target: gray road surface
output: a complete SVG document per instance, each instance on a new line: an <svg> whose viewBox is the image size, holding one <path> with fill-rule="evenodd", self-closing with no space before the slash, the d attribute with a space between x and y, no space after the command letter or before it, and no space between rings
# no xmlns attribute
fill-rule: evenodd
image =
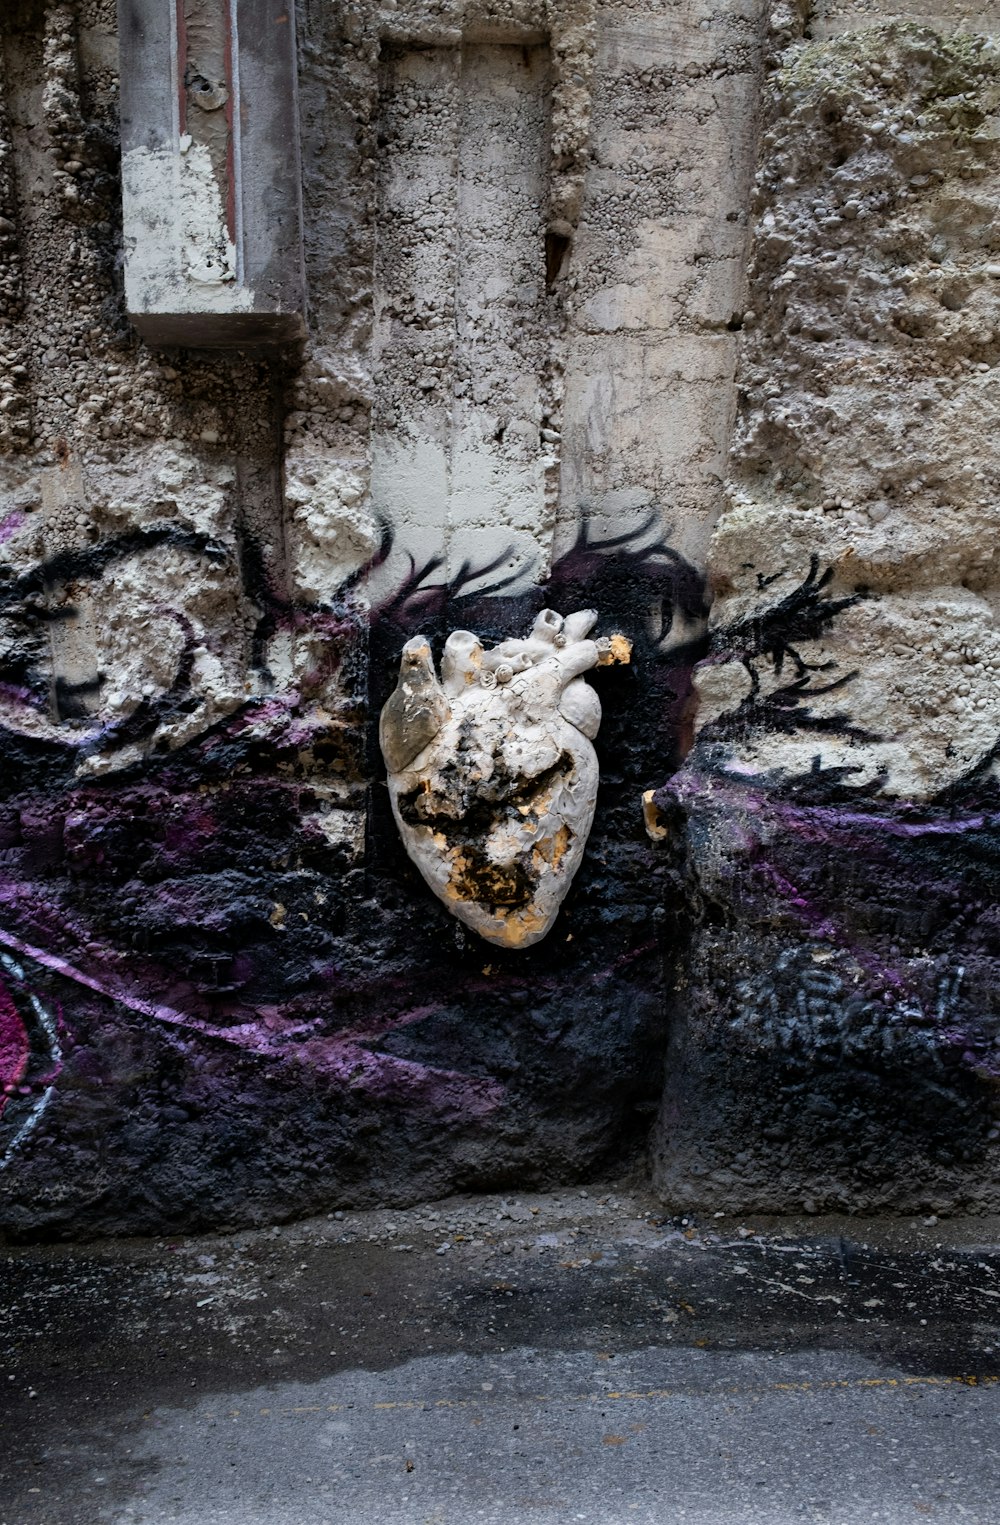
<svg viewBox="0 0 1000 1525"><path fill-rule="evenodd" d="M0 1326L5 1357L0 1525L554 1525L560 1522L714 1525L1000 1523L1000 1254L993 1222L887 1225L806 1221L795 1225L664 1221L647 1200L615 1191L453 1202L422 1211L358 1214L285 1229L202 1239L8 1250Z"/></svg>

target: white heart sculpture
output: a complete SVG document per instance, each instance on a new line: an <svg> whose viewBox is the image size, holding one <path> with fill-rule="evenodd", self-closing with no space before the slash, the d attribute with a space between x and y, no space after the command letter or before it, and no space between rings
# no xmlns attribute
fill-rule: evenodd
<svg viewBox="0 0 1000 1525"><path fill-rule="evenodd" d="M379 738L388 769L392 809L407 851L429 886L453 914L489 942L509 948L525 948L539 941L549 930L583 856L596 805L598 762L591 742L601 722L599 697L580 675L600 662L628 659L624 637L598 642L587 638L598 616L590 609L565 618L547 609L539 614L528 638L506 640L487 651L471 632L453 631L446 643L438 681L428 640L416 636L403 649L398 686L382 710Z"/></svg>

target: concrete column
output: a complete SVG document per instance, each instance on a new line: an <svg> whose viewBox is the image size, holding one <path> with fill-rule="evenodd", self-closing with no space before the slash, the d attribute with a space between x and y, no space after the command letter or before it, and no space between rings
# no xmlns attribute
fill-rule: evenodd
<svg viewBox="0 0 1000 1525"><path fill-rule="evenodd" d="M580 223L566 277L570 286L562 433L559 550L571 543L583 515L597 540L641 524L655 510L663 538L700 566L721 501L725 461L735 403L736 334L744 289L748 196L755 164L762 25L757 0L732 0L723 6L693 0L668 8L638 0L597 8L590 144Z"/></svg>

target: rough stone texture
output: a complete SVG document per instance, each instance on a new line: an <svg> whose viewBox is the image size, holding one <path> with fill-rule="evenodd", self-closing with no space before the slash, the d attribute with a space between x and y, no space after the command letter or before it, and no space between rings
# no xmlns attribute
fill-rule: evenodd
<svg viewBox="0 0 1000 1525"><path fill-rule="evenodd" d="M670 24L639 7L527 4L374 7L314 0L299 9L304 225L311 328L301 356L148 350L129 326L123 297L115 10L109 0L14 0L0 19L0 432L0 939L6 995L0 1001L0 1221L9 1235L137 1231L272 1218L351 1202L408 1201L462 1187L575 1179L640 1142L659 1099L666 1036L663 975L674 955L678 875L648 844L634 802L680 760L690 667L704 628L705 599L697 562L717 502L731 402L740 260L728 258L711 307L690 306L680 335L659 328L663 302L698 285L720 194L737 240L751 166L756 14L679 5ZM426 889L399 842L378 760L373 721L391 691L404 642L422 632L438 657L448 632L465 625L490 645L519 634L548 606L594 608L634 644L631 667L593 674L605 715L596 747L602 779L588 852L546 943L515 954L474 943ZM427 311L386 302L406 285L404 249L391 246L401 154L427 103L402 127L399 108L417 58L446 67L467 156L422 215L454 265ZM413 513L384 489L379 441L421 432L386 413L397 385L448 459L472 436L490 505L462 540L458 475L426 492L412 474ZM495 124L524 133L525 183L505 200L481 189L510 156L485 153ZM628 317L588 328L589 281L630 284ZM446 344L434 391L406 381L401 357L439 342ZM721 100L731 128L694 143L676 92L710 118ZM651 234L660 215L685 233L675 253ZM511 356L523 364L513 399L502 390ZM506 230L509 213L519 240L513 289ZM630 377L627 393L608 394L605 376ZM531 502L508 489L523 466Z"/></svg>
<svg viewBox="0 0 1000 1525"><path fill-rule="evenodd" d="M311 311L299 354L148 350L128 324L123 288L115 12L110 0L13 0L0 22L0 1221L9 1235L164 1229L584 1176L641 1143L668 1080L655 1142L658 1189L683 1205L930 1208L998 1206L998 792L995 364L1000 344L1000 75L991 9L970 26L951 3L934 16L854 3L764 14L756 2L525 0L375 4L306 0L298 15L304 243ZM595 670L600 782L587 854L543 944L485 950L430 893L400 842L374 736L406 643L420 634L439 664L448 634L464 627L494 649L549 609L595 609L634 645L628 669ZM708 570L714 609L706 657L703 555L728 480ZM693 750L689 674L698 660Z"/></svg>
<svg viewBox="0 0 1000 1525"><path fill-rule="evenodd" d="M730 461L728 503L709 556L714 599L710 658L697 670L697 742L681 773L655 797L661 827L674 825L695 913L657 1152L657 1181L671 1199L774 1208L995 1206L1000 1198L1000 1010L997 1005L998 794L996 497L997 343L1000 332L1000 55L991 37L896 19L792 42L786 14L769 91L740 367L740 411Z"/></svg>
<svg viewBox="0 0 1000 1525"><path fill-rule="evenodd" d="M708 536L718 511L734 406L735 326L745 283L750 187L755 169L762 48L762 6L753 0L721 4L684 0L659 6L636 0L618 0L597 9L590 134L591 154L579 231L567 272L569 319L566 336L561 461L561 512L556 534L557 549L573 539L581 504L604 533L618 533L656 508L667 526L668 541L696 565L703 565Z"/></svg>

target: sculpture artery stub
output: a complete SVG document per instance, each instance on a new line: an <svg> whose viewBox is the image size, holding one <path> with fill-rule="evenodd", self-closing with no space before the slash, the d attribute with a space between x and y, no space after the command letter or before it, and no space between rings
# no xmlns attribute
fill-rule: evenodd
<svg viewBox="0 0 1000 1525"><path fill-rule="evenodd" d="M488 650L470 631L454 631L446 641L439 680L427 639L412 638L403 649L398 685L381 713L380 740L388 771L392 807L406 850L430 887L452 913L490 943L509 948L528 948L548 933L582 858L597 802L598 764L592 742L601 722L600 700L582 675L596 665L629 659L629 644L621 635L599 641L588 638L598 616L590 609L566 617L544 609L526 638L509 639Z"/></svg>

